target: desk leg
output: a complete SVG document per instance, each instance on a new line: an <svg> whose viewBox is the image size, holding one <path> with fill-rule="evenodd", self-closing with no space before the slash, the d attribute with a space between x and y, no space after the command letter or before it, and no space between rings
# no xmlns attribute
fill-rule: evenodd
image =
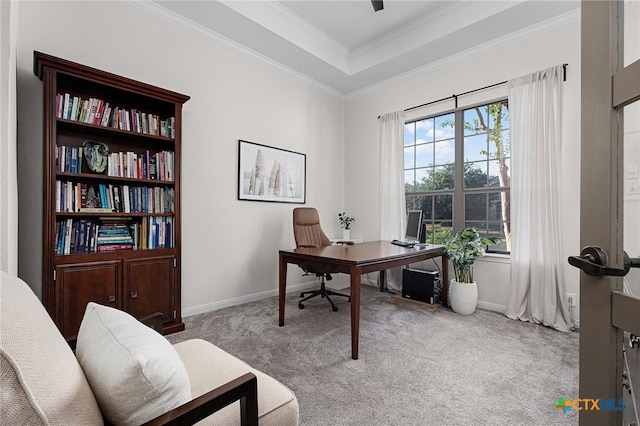
<svg viewBox="0 0 640 426"><path fill-rule="evenodd" d="M352 359L357 360L358 356L359 330L360 304L360 298L361 272L360 268L352 267L350 273L350 283L351 327L352 349Z"/></svg>
<svg viewBox="0 0 640 426"><path fill-rule="evenodd" d="M448 275L448 260L445 253L443 254L441 264L442 262L442 304L446 307L448 304L448 290L449 286Z"/></svg>
<svg viewBox="0 0 640 426"><path fill-rule="evenodd" d="M278 321L279 326L283 326L284 324L285 302L286 288L287 263L281 254L279 257L279 323Z"/></svg>
<svg viewBox="0 0 640 426"><path fill-rule="evenodd" d="M383 269L379 271L379 290L380 292L384 292L386 289L386 271L387 270Z"/></svg>

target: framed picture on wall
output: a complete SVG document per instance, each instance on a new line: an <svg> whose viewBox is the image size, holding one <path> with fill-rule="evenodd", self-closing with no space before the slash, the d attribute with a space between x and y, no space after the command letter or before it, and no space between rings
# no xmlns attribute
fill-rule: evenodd
<svg viewBox="0 0 640 426"><path fill-rule="evenodd" d="M246 141L239 139L238 172L238 200L296 203L304 204L306 200L306 155L295 152Z"/></svg>

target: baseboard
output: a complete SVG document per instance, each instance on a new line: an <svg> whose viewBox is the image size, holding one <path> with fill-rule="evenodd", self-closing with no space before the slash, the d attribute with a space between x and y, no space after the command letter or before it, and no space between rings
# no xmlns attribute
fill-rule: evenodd
<svg viewBox="0 0 640 426"><path fill-rule="evenodd" d="M197 306L185 309L181 312L183 317L187 317L217 310L250 302L256 301L275 296L278 296L278 289L274 289L262 292L261 292L217 302ZM287 294L290 293L306 290L318 286L317 280L314 281L287 286L286 290Z"/></svg>
<svg viewBox="0 0 640 426"><path fill-rule="evenodd" d="M217 310L246 303L260 300L271 297L278 296L278 289L272 289L266 291L212 303L197 306L185 309L181 312L183 317L187 317ZM287 294L306 290L318 286L317 279L313 281L287 286L286 290ZM506 306L482 301L478 301L476 308L505 314L506 310ZM362 284L378 287L377 281L369 279L363 279ZM579 328L579 321L573 321L577 328Z"/></svg>
<svg viewBox="0 0 640 426"><path fill-rule="evenodd" d="M499 313L504 314L506 313L506 306L487 302L479 301L477 303L477 308L480 309ZM575 330L579 330L580 326L580 321L573 318L573 325Z"/></svg>
<svg viewBox="0 0 640 426"><path fill-rule="evenodd" d="M507 313L506 312L506 306L504 305L496 304L488 302L478 301L477 304L477 308L479 309L491 311L496 312L503 314Z"/></svg>

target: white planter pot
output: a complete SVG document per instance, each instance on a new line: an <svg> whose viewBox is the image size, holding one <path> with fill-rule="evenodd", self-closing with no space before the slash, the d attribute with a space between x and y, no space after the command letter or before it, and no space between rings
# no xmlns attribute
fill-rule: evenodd
<svg viewBox="0 0 640 426"><path fill-rule="evenodd" d="M467 315L472 314L476 309L478 298L478 291L476 282L470 283L462 283L458 282L454 279L450 280L449 295L449 299L452 310L457 313Z"/></svg>
<svg viewBox="0 0 640 426"><path fill-rule="evenodd" d="M345 240L350 240L350 229L343 229L343 234L342 239Z"/></svg>

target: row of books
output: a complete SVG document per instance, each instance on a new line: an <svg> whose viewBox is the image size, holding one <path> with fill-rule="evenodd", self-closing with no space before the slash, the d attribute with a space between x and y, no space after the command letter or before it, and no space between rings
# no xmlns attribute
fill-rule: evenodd
<svg viewBox="0 0 640 426"><path fill-rule="evenodd" d="M113 152L108 155L107 176L143 179L148 179L170 181L174 181L174 152L169 150L153 153L148 150L142 153L128 152ZM82 173L83 157L83 147L67 146L56 146L56 172Z"/></svg>
<svg viewBox="0 0 640 426"><path fill-rule="evenodd" d="M152 249L173 247L173 218L167 217L142 217L139 222L130 223L129 218L115 219L103 219L99 221L95 221L88 219L64 219L56 222L56 255L62 255L92 253L111 251Z"/></svg>
<svg viewBox="0 0 640 426"><path fill-rule="evenodd" d="M151 154L148 150L140 154L132 152L118 152L110 153L108 158L107 173L110 176L119 177L149 179L170 181L174 180L174 151L163 151Z"/></svg>
<svg viewBox="0 0 640 426"><path fill-rule="evenodd" d="M169 138L175 138L175 116L162 120L158 115L142 112L133 108L129 110L111 105L107 101L97 98L82 99L78 96L73 96L68 93L57 93L56 98L56 116L59 118L106 127L146 134L163 136Z"/></svg>
<svg viewBox="0 0 640 426"><path fill-rule="evenodd" d="M56 146L56 168L57 172L80 173L82 172L83 156L83 147L78 147Z"/></svg>
<svg viewBox="0 0 640 426"><path fill-rule="evenodd" d="M137 186L106 184L91 184L57 180L55 189L56 195L56 212L83 212L87 213L96 212L149 213L173 213L175 206L175 189L170 187L159 187Z"/></svg>

